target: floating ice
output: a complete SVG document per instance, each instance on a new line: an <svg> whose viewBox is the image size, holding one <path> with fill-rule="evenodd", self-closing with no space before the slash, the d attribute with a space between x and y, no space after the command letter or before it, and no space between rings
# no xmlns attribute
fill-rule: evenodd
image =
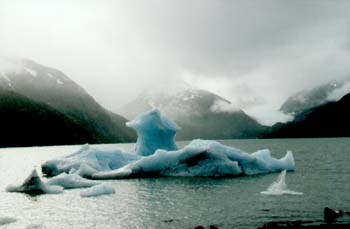
<svg viewBox="0 0 350 229"><path fill-rule="evenodd" d="M285 194L294 195L303 195L303 193L301 192L299 192L288 190L285 180L286 172L284 169L278 177L277 181L275 181L268 187L267 191L260 192L262 193L260 194L271 195L281 195Z"/></svg>
<svg viewBox="0 0 350 229"><path fill-rule="evenodd" d="M93 197L103 195L107 195L114 194L115 192L114 188L105 184L99 184L101 185L94 186L90 188L82 190L80 193L80 196L83 197Z"/></svg>
<svg viewBox="0 0 350 229"><path fill-rule="evenodd" d="M79 168L80 169L76 170L73 168L71 169L69 173L72 174L76 174L82 177L89 178L91 178L94 173L98 172L99 171L95 169L84 163L82 163Z"/></svg>
<svg viewBox="0 0 350 229"><path fill-rule="evenodd" d="M140 156L127 153L119 149L102 149L91 147L87 144L83 146L76 152L67 156L52 160L50 160L41 165L43 173L49 176L54 176L64 172L69 173L72 169L76 170L77 174L87 178L90 178L92 174L96 171L106 171L110 170L117 169L127 164L140 158Z"/></svg>
<svg viewBox="0 0 350 229"><path fill-rule="evenodd" d="M86 179L76 174L71 174L61 173L61 174L49 179L48 178L47 184L50 185L55 185L63 187L65 189L84 188L91 187L100 184L99 182L94 181Z"/></svg>
<svg viewBox="0 0 350 229"><path fill-rule="evenodd" d="M219 177L257 174L287 170L291 171L295 169L295 165L292 152L288 151L284 157L280 159L273 158L268 149L260 150L254 153L249 154L238 149L223 145L216 141L204 140L194 140L182 149L178 150L175 144L174 137L178 128L176 124L166 118L157 110L153 110L142 114L132 121L126 124L135 129L138 134L138 139L134 149L130 154L117 149L112 150L108 150L100 148L93 148L85 145L77 152L62 158L57 159L46 162L42 166L43 173L50 175L55 175L63 172L75 174L88 178L99 179L117 179L137 177L180 176L207 176Z"/></svg>
<svg viewBox="0 0 350 229"><path fill-rule="evenodd" d="M222 177L242 175L247 175L280 171L284 169L290 170L294 170L294 160L292 152L287 152L286 156L280 159L273 158L268 150L264 150L251 154L246 153L234 148L223 145L215 141L201 140L195 140L181 150L173 151L157 150L155 154L142 158L119 169L105 172L100 172L93 175L93 179L117 179L139 177L177 176L187 176Z"/></svg>
<svg viewBox="0 0 350 229"><path fill-rule="evenodd" d="M136 119L129 122L128 121L126 125L136 130L138 137L136 145L134 150L136 154L144 156L148 156L154 153L157 149L170 150L176 150L177 148L176 144L174 139L176 132L179 128L176 124L161 114L159 110L155 109L153 110L139 115Z"/></svg>
<svg viewBox="0 0 350 229"><path fill-rule="evenodd" d="M6 189L7 192L21 192L31 194L55 194L63 192L63 188L59 186L50 185L43 182L38 175L35 169L31 172L30 176L22 183L23 184L17 186L13 185L9 185Z"/></svg>

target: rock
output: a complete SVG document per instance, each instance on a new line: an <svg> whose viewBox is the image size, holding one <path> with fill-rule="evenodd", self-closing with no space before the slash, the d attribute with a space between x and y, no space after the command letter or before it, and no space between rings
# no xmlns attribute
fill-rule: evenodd
<svg viewBox="0 0 350 229"><path fill-rule="evenodd" d="M327 207L325 208L324 209L324 220L327 222L332 222L336 220L338 218L343 215L343 211L341 210L334 210Z"/></svg>

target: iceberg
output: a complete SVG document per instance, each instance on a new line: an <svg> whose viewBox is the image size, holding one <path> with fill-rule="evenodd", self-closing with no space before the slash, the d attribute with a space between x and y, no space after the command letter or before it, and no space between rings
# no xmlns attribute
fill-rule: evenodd
<svg viewBox="0 0 350 229"><path fill-rule="evenodd" d="M60 173L62 174L56 176L49 179L48 178L47 184L50 185L60 186L64 188L65 189L84 188L91 187L100 184L99 182L94 181L86 179L76 174L72 174Z"/></svg>
<svg viewBox="0 0 350 229"><path fill-rule="evenodd" d="M127 126L132 128L136 130L138 136L134 151L137 154L143 156L148 156L154 153L156 150L161 149L170 151L178 149L174 140L176 132L179 128L177 124L165 117L157 108L148 112L141 114L133 120L126 123Z"/></svg>
<svg viewBox="0 0 350 229"><path fill-rule="evenodd" d="M9 192L20 192L34 195L43 194L55 194L63 192L63 188L60 186L50 185L43 182L38 175L35 169L34 169L21 185L10 185L6 187L6 191Z"/></svg>
<svg viewBox="0 0 350 229"><path fill-rule="evenodd" d="M99 179L116 179L146 177L173 176L191 176L214 177L231 177L241 175L249 175L281 171L285 170L292 171L296 168L292 151L288 151L284 157L277 159L271 156L271 152L267 149L260 150L250 154L235 148L224 145L216 141L195 139L182 149L178 149L174 140L178 126L155 109L140 115L134 120L127 123L129 127L133 128L137 131L138 137L137 141L133 150L128 153L118 149L106 149L84 145L81 149L74 153L67 156L45 162L42 166L43 173L50 175L57 175L64 172L78 175L86 178Z"/></svg>
<svg viewBox="0 0 350 229"><path fill-rule="evenodd" d="M105 184L99 184L101 185L94 186L92 187L81 191L80 194L81 197L94 197L103 195L107 195L114 194L115 192L114 188Z"/></svg>
<svg viewBox="0 0 350 229"><path fill-rule="evenodd" d="M79 175L87 178L91 178L92 174L98 171L106 171L110 170L117 169L131 162L140 158L140 156L124 152L119 149L100 149L96 147L91 147L87 144L82 146L78 151L66 156L59 158L47 161L41 165L42 171L45 175L52 176L58 175L62 173L68 173L74 171Z"/></svg>
<svg viewBox="0 0 350 229"><path fill-rule="evenodd" d="M241 151L241 150L226 146L215 141L205 140L195 140L182 149L175 151L158 150L152 155L142 158L116 170L100 172L93 174L92 179L116 179L131 178L148 177L171 176L190 176L213 177L229 177L241 175L248 175L286 170L294 170L294 160L292 152L287 152L286 156L280 159L276 159L272 157L269 150L263 150L250 154Z"/></svg>
<svg viewBox="0 0 350 229"><path fill-rule="evenodd" d="M286 194L293 195L303 195L303 193L301 192L292 191L288 189L286 183L285 179L286 175L286 170L283 170L279 176L278 175L277 181L275 181L270 185L266 191L261 192L261 194L268 195L282 195Z"/></svg>
<svg viewBox="0 0 350 229"><path fill-rule="evenodd" d="M85 163L82 163L79 168L80 169L76 170L73 168L71 169L69 173L72 174L76 174L82 177L89 178L91 178L94 173L98 172L99 171L95 169Z"/></svg>

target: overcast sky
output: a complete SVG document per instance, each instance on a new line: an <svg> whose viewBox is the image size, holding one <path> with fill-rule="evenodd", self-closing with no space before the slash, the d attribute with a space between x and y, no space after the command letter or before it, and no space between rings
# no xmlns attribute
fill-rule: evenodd
<svg viewBox="0 0 350 229"><path fill-rule="evenodd" d="M294 1L266 0L237 1L233 0L145 0L141 1L73 0L0 0L0 53L4 56L18 56L32 59L39 63L60 69L82 86L101 103L109 109L114 110L134 97L147 85L153 87L160 81L184 80L196 86L213 91L230 100L236 105L259 115L266 116L279 107L290 94L331 80L349 77L350 65L349 55L350 49L350 0L299 0Z"/></svg>

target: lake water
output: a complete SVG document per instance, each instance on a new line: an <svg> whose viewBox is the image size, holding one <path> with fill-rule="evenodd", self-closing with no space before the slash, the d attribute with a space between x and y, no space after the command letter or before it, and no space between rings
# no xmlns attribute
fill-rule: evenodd
<svg viewBox="0 0 350 229"><path fill-rule="evenodd" d="M81 198L79 194L81 190L65 190L63 194L53 195L43 195L34 197L23 194L5 192L5 187L9 184L20 183L30 172L35 165L40 171L40 164L46 160L73 152L81 146L40 147L0 149L0 225L8 220L16 220L15 222L4 225L0 228L126 228L193 228L200 225L204 226L215 225L220 228L255 228L269 221L296 220L309 220L319 223L323 223L323 210L326 206L338 209L350 209L350 138L336 138L334 139L238 140L221 141L224 143L249 152L253 152L259 149L269 148L275 157L282 157L287 150L292 150L295 158L296 171L287 173L287 184L289 189L305 193L302 195L269 196L260 194L276 179L279 173L224 179L196 178L173 178L139 179L104 181L114 187L117 192L113 195L90 198ZM130 150L133 144L120 144L118 145L103 145L99 147L118 147Z"/></svg>

